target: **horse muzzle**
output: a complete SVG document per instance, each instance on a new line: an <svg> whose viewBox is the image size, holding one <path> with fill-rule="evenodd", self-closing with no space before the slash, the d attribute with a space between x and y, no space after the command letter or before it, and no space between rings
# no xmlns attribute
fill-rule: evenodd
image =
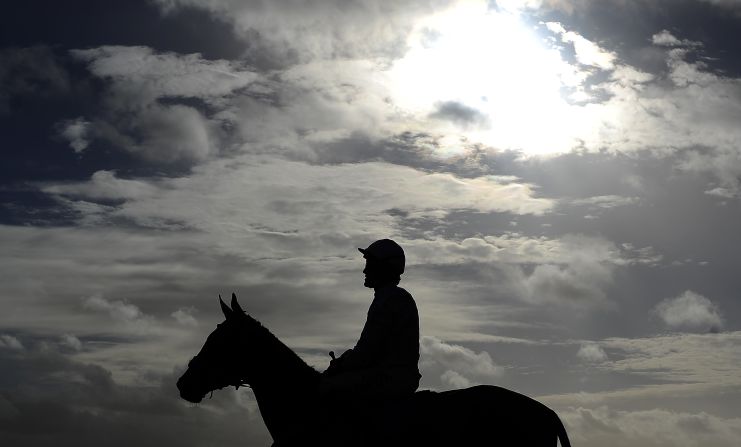
<svg viewBox="0 0 741 447"><path fill-rule="evenodd" d="M205 395L205 393L201 392L194 387L190 386L189 385L185 374L179 378L176 385L179 391L180 397L189 402L194 403L200 403Z"/></svg>

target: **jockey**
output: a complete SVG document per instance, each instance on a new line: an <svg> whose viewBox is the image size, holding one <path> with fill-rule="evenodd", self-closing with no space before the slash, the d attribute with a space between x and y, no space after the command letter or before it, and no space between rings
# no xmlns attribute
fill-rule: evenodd
<svg viewBox="0 0 741 447"><path fill-rule="evenodd" d="M418 387L421 376L418 369L419 353L419 321L417 309L414 299L405 289L398 287L405 265L404 251L395 241L384 239L372 243L368 248L359 250L366 258L364 287L374 288L374 294L360 338L354 348L346 351L338 358L333 358L328 369L322 373L320 392L323 399L330 402L379 403L412 395Z"/></svg>

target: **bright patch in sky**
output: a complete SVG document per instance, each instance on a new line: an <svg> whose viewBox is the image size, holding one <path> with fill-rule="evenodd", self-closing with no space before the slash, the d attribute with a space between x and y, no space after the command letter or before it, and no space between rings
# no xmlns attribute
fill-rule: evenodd
<svg viewBox="0 0 741 447"><path fill-rule="evenodd" d="M460 2L456 7L420 21L409 41L410 50L389 72L396 103L419 118L428 121L437 131L447 134L450 141L452 135L498 148L520 150L529 155L565 152L578 145L580 137L584 137L597 127L584 106L575 103L589 98L581 88L589 70L613 68L599 47L580 36L547 26L562 42L574 44L578 63L574 66L565 61L555 41L545 41L535 33L532 27L524 22L517 11L488 9L485 1ZM564 88L572 90L571 105L563 94Z"/></svg>

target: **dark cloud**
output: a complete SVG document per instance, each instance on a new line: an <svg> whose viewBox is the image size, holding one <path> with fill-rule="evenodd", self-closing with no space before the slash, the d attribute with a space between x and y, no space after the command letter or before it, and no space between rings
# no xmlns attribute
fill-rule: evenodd
<svg viewBox="0 0 741 447"><path fill-rule="evenodd" d="M0 115L8 115L12 113L23 113L23 103L27 97L35 97L47 100L51 97L58 97L69 92L72 82L68 73L52 50L48 47L43 45L29 47L12 47L0 48L0 58L3 62L0 68Z"/></svg>
<svg viewBox="0 0 741 447"><path fill-rule="evenodd" d="M127 153L112 149L110 145L88 140L85 153L66 148L70 141L69 137L53 135L65 131L70 120L82 120L95 123L95 130L89 128L86 136L118 135L99 121L105 115L100 102L105 84L91 76L80 62L69 57L68 50L89 48L114 43L121 45L146 45L159 51L173 51L183 53L200 53L206 58L238 58L246 46L235 38L231 26L206 12L195 8L182 8L164 15L152 2L144 0L103 6L99 2L83 0L65 4L40 0L7 5L1 18L0 35L0 115L0 130L3 136L4 158L0 172L5 189L3 202L20 209L29 203L23 182L42 179L87 176L100 169L134 170L144 172L153 169ZM52 208L43 213L51 217L56 213ZM171 170L181 170L183 166L170 166ZM44 203L35 200L35 206L41 208Z"/></svg>
<svg viewBox="0 0 741 447"><path fill-rule="evenodd" d="M459 155L443 158L436 156L436 150L440 148L439 136L423 133L404 132L384 139L379 139L360 133L334 141L316 144L312 145L313 155L308 161L313 163L326 164L353 163L372 161L383 161L398 165L408 166L433 172L448 172L463 177L479 177L483 175L495 173L487 161L487 150L480 145L471 144Z"/></svg>
<svg viewBox="0 0 741 447"><path fill-rule="evenodd" d="M197 446L217 441L222 445L265 444L269 442L269 436L255 418L254 397L246 395L238 398L232 390L219 393L201 407L188 407L179 399L175 385L178 373L154 376L150 385L123 385L113 380L111 372L97 365L81 362L59 352L54 345L43 339L30 349L21 351L0 347L0 370L4 371L0 379L0 431L4 440L15 446L71 446L105 444L115 446L125 446L135 442L144 445L167 445L172 444Z"/></svg>
<svg viewBox="0 0 741 447"><path fill-rule="evenodd" d="M42 0L33 0L6 5L0 27L0 41L3 46L27 47L42 44L52 44L63 49L88 48L111 44L126 45L146 45L161 51L173 51L181 53L201 53L207 58L238 58L245 48L245 43L235 37L231 25L215 16L197 8L181 8L165 14L151 0L134 0L121 4L102 4L94 0L77 0L67 3Z"/></svg>
<svg viewBox="0 0 741 447"><path fill-rule="evenodd" d="M447 120L463 127L476 126L482 126L486 125L488 120L487 116L480 111L476 109L455 101L447 101L438 104L435 111L429 115L431 118L436 119Z"/></svg>

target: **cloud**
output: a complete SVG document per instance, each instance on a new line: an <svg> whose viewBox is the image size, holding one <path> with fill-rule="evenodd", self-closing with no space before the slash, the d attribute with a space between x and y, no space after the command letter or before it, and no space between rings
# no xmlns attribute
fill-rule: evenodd
<svg viewBox="0 0 741 447"><path fill-rule="evenodd" d="M286 243L298 242L309 233L291 234L297 229L325 232L339 230L344 234L363 234L373 228L381 235L393 227L394 218L387 211L393 209L433 216L444 215L453 210L476 210L482 212L505 212L540 215L548 212L552 206L551 200L538 198L530 185L515 183L503 184L486 176L468 179L442 173L428 173L407 167L383 163L365 163L334 166L317 166L262 157L245 156L237 159L216 161L200 168L191 176L149 182L149 187L140 186L145 180L121 181L108 173L100 174L89 183L45 186L48 192L91 199L105 191L110 195L130 193L130 200L113 208L110 217L129 219L141 225L153 227L170 226L187 227L212 232L255 230L250 236L269 239L280 251L281 240ZM224 226L224 222L237 216L238 227ZM333 216L333 223L325 221L328 215Z"/></svg>
<svg viewBox="0 0 741 447"><path fill-rule="evenodd" d="M83 306L87 309L94 311L107 313L113 320L122 324L126 327L128 331L138 335L151 332L159 329L154 326L155 321L152 316L144 314L136 305L120 300L107 300L101 295L94 295L87 298L83 301Z"/></svg>
<svg viewBox="0 0 741 447"><path fill-rule="evenodd" d="M255 61L272 67L325 59L393 57L404 51L405 39L415 19L447 5L449 1L435 2L416 0L392 3L370 0L348 3L341 0L295 2L280 0L265 3L230 0L216 0L206 3L193 0L157 0L163 10L170 11L180 8L194 7L206 9L234 26L238 34L251 44L247 55Z"/></svg>
<svg viewBox="0 0 741 447"><path fill-rule="evenodd" d="M213 120L192 104L178 102L197 99L219 110L223 109L225 98L259 84L261 76L239 62L223 60L204 60L200 54L157 53L149 47L104 46L85 50L71 50L72 56L87 63L90 71L93 75L106 81L107 87L101 106L103 110L95 120L83 117L60 123L62 134L78 152L86 148L92 137L99 138L119 148L151 161L167 164L182 163L193 164L204 160L219 150L220 120Z"/></svg>
<svg viewBox="0 0 741 447"><path fill-rule="evenodd" d="M448 389L466 387L476 383L490 383L500 377L503 373L503 369L495 364L488 353L484 351L478 353L459 345L449 344L433 336L423 336L420 340L420 369L425 377L439 377L440 384Z"/></svg>
<svg viewBox="0 0 741 447"><path fill-rule="evenodd" d="M737 191L722 187L718 187L705 191L705 195L706 194L726 199L734 199L737 195Z"/></svg>
<svg viewBox="0 0 741 447"><path fill-rule="evenodd" d="M140 319L144 317L144 315L137 306L119 300L113 301L109 301L101 296L91 296L84 300L84 306L89 309L108 312L113 319L124 321L132 321Z"/></svg>
<svg viewBox="0 0 741 447"><path fill-rule="evenodd" d="M447 370L440 376L440 380L445 387L451 389L459 389L471 387L472 383L469 379L457 372L452 370Z"/></svg>
<svg viewBox="0 0 741 447"><path fill-rule="evenodd" d="M193 327L198 326L198 322L192 314L194 313L195 309L193 308L180 308L170 315L180 324L186 326L191 326Z"/></svg>
<svg viewBox="0 0 741 447"><path fill-rule="evenodd" d="M278 153L296 159L321 161L321 151L314 148L344 139L356 132L381 140L408 131L432 134L442 143L431 152L442 155L459 152L463 141L534 152L567 151L576 148L589 151L687 153L679 168L715 174L721 183L708 190L722 189L727 196L739 188L738 135L735 124L739 115L738 84L732 77L712 72L697 55L702 48L662 31L656 33L656 51L662 51L669 69L667 73L647 73L621 60L615 53L556 22L546 24L562 43L574 44L576 65L551 51L530 59L548 62L547 68L513 65L517 72L543 76L522 81L523 94L513 94L520 106L499 110L497 104L481 100L481 91L468 97L462 82L444 82L433 77L422 80L413 69L407 82L396 76L395 68L377 64L363 50L344 57L326 56L325 50L341 41L354 48L356 35L344 34L344 25L329 23L337 14L371 28L379 17L393 16L407 24L440 10L420 3L407 4L389 9L381 8L374 2L363 2L334 12L331 2L300 6L278 2L266 7L220 0L201 6L188 1L161 2L163 9L174 10L193 6L204 8L221 17L227 17L255 41L263 39L287 50L284 56L290 59L293 46L318 44L315 38L332 43L293 57L299 59L268 75L238 62L208 61L197 55L159 54L146 47L102 47L73 53L87 62L93 73L109 82L110 117L98 122L89 119L95 135L148 160L166 164L198 164L221 152ZM484 116L471 111L486 110L485 116L494 116L498 129L495 133L472 129L443 128L427 119L431 114L469 126ZM408 108L402 93L411 91L412 96L426 98L421 112ZM398 63L415 66L416 40L406 42L412 47ZM209 107L153 102L159 98L176 102L194 98L201 100ZM564 103L559 88L569 87L580 99L573 104ZM114 111L137 109L142 113L117 119ZM452 91L434 91L428 84L454 86ZM288 25L268 32L267 22ZM532 91L532 85L553 87L552 91ZM537 97L537 105L522 105L523 99ZM674 37L681 45L659 46ZM539 133L530 132L532 121L538 121ZM594 70L601 70L608 76L592 77ZM345 151L343 160L353 160L353 153ZM312 38L304 38L308 29L316 31ZM427 70L445 77L444 70ZM476 73L465 66L459 71ZM477 6L488 14L483 2ZM285 38L300 33L302 38Z"/></svg>
<svg viewBox="0 0 741 447"><path fill-rule="evenodd" d="M600 47L600 46L585 38L577 32L566 30L563 25L557 22L547 22L545 25L550 31L560 36L562 42L573 44L576 60L581 64L605 70L610 70L615 68L615 62L617 55Z"/></svg>
<svg viewBox="0 0 741 447"><path fill-rule="evenodd" d="M631 152L642 151L656 151L656 155L673 153L681 155L681 161L677 164L680 169L692 172L710 172L720 181L718 186L728 191L738 191L741 166L737 149L741 136L734 124L741 115L741 101L737 101L741 88L738 79L714 72L701 60L695 58L695 52L701 51L683 40L682 47L674 47L666 51L667 74L639 81L622 75L613 81L596 86L610 93L610 99L598 105L590 106L596 114L608 113L600 119L604 130L598 139L586 139L586 146L595 149L599 146ZM697 147L708 148L701 151Z"/></svg>
<svg viewBox="0 0 741 447"><path fill-rule="evenodd" d="M544 264L607 263L618 265L652 263L656 258L648 256L651 248L636 248L630 244L624 244L620 247L605 238L574 234L566 234L556 238L550 238L543 236L529 236L510 231L497 235L481 235L460 240L441 238L431 238L409 241L405 246L405 250L413 254L410 258L421 264L454 264L470 262L524 264Z"/></svg>
<svg viewBox="0 0 741 447"><path fill-rule="evenodd" d="M605 348L618 351L614 359L603 366L615 371L629 372L659 378L669 387L675 384L685 384L699 388L702 393L716 387L736 387L741 385L741 379L733 372L741 366L741 355L735 347L741 339L741 332L712 334L677 334L643 338L609 338L601 341L600 345ZM655 385L660 393L662 385Z"/></svg>
<svg viewBox="0 0 741 447"><path fill-rule="evenodd" d="M79 117L72 120L67 120L60 123L60 128L59 135L63 138L68 141L70 146L76 153L80 153L86 149L90 143L91 136L90 133L91 123L83 118Z"/></svg>
<svg viewBox="0 0 741 447"><path fill-rule="evenodd" d="M733 10L738 13L741 13L741 3L737 0L700 0L717 6L728 9Z"/></svg>
<svg viewBox="0 0 741 447"><path fill-rule="evenodd" d="M138 198L142 198L153 195L157 188L146 182L142 181L122 179L117 177L115 172L102 170L94 173L89 182L79 183L65 183L43 186L40 188L45 192L49 194L69 196L70 197L81 197L94 200L130 200Z"/></svg>
<svg viewBox="0 0 741 447"><path fill-rule="evenodd" d="M608 209L623 206L633 205L639 202L641 200L636 197L629 197L614 195L604 195L602 196L596 196L580 199L575 199L571 201L571 204L578 205L585 205L597 208Z"/></svg>
<svg viewBox="0 0 741 447"><path fill-rule="evenodd" d="M204 161L218 152L218 138L214 133L215 125L198 110L193 107L179 104L169 105L161 105L157 103L143 105L137 110L114 113L110 121L94 121L92 132L99 138L146 161L174 165L181 163L191 165ZM115 105L111 111L117 112Z"/></svg>
<svg viewBox="0 0 741 447"><path fill-rule="evenodd" d="M697 47L702 46L702 42L697 42L684 39L680 40L667 30L662 30L661 32L657 33L652 36L652 43L657 46L674 47Z"/></svg>
<svg viewBox="0 0 741 447"><path fill-rule="evenodd" d="M526 276L523 282L523 298L536 304L559 303L577 307L603 306L608 305L605 289L611 283L614 267L604 263L591 263L582 261L564 266L549 264L536 266L530 275Z"/></svg>
<svg viewBox="0 0 741 447"><path fill-rule="evenodd" d="M678 39L667 30L662 30L661 32L657 33L652 36L652 42L654 45L665 46L676 46L681 45L681 41Z"/></svg>
<svg viewBox="0 0 741 447"><path fill-rule="evenodd" d="M82 342L75 336L71 334L63 334L61 338L61 344L75 351L80 351L82 348Z"/></svg>
<svg viewBox="0 0 741 447"><path fill-rule="evenodd" d="M463 127L474 126L485 126L488 120L487 116L483 113L475 108L469 107L464 104L454 101L446 101L437 104L435 111L429 115L432 118L450 121Z"/></svg>
<svg viewBox="0 0 741 447"><path fill-rule="evenodd" d="M569 436L574 443L585 445L608 445L618 447L625 447L639 445L649 447L669 446L692 447L706 446L721 447L729 447L736 444L738 434L741 429L741 418L725 418L704 412L687 412L658 408L636 411L615 410L605 405L594 408L580 407L558 412L566 424Z"/></svg>
<svg viewBox="0 0 741 447"><path fill-rule="evenodd" d="M82 361L51 349L37 349L26 351L7 351L0 348L0 369L3 373L3 379L0 383L0 437L10 445L39 445L41 438L53 439L53 444L62 447L103 444L115 447L154 442L159 445L197 446L215 442L221 445L238 445L245 442L251 445L265 445L270 443L270 437L257 411L251 391L227 389L215 392L213 398L196 407L186 405L179 397L174 385L181 370L155 375L149 384L125 385L115 380L111 372L100 366Z"/></svg>
<svg viewBox="0 0 741 447"><path fill-rule="evenodd" d="M51 97L68 92L71 86L70 76L61 64L59 59L48 45L37 45L24 48L12 47L7 47L0 49L0 58L3 62L0 66L0 115L12 112L12 99L21 97L30 96Z"/></svg>
<svg viewBox="0 0 741 447"><path fill-rule="evenodd" d="M535 305L558 304L577 309L586 310L596 308L612 307L616 304L608 300L606 290L612 283L615 270L621 266L653 262L656 258L647 258L643 250L636 250L630 246L619 248L613 243L603 238L588 237L581 235L567 235L557 240L542 238L516 241L510 248L502 244L506 239L489 238L491 242L498 243L512 251L501 251L501 259L519 264L503 269L507 279L512 285L512 292L525 302Z"/></svg>
<svg viewBox="0 0 741 447"><path fill-rule="evenodd" d="M13 350L23 350L25 349L23 345L16 337L6 334L2 334L0 337L0 348L3 348Z"/></svg>
<svg viewBox="0 0 741 447"><path fill-rule="evenodd" d="M121 106L134 106L136 101L147 103L156 98L193 98L214 99L228 95L259 80L259 75L238 62L223 60L207 60L197 53L183 55L169 52L157 53L152 49L144 46L103 46L98 48L71 50L71 54L76 58L88 63L88 67L92 74L112 82L111 87Z"/></svg>
<svg viewBox="0 0 741 447"><path fill-rule="evenodd" d="M167 163L173 163L178 161L199 162L207 159L213 152L217 151L211 136L208 121L198 110L192 107L181 105L173 105L168 107L152 106L142 111L137 117L130 129L134 134L140 136L140 143L127 146L128 150L150 160Z"/></svg>
<svg viewBox="0 0 741 447"><path fill-rule="evenodd" d="M723 325L723 320L718 307L707 298L690 290L688 290L676 298L668 298L662 301L655 307L654 311L665 324L673 329L683 329L692 331L709 332L716 332L722 329Z"/></svg>
<svg viewBox="0 0 741 447"><path fill-rule="evenodd" d="M586 343L582 343L577 353L577 357L582 360L586 362L594 363L598 363L607 360L607 356L605 352L599 344L591 342Z"/></svg>

